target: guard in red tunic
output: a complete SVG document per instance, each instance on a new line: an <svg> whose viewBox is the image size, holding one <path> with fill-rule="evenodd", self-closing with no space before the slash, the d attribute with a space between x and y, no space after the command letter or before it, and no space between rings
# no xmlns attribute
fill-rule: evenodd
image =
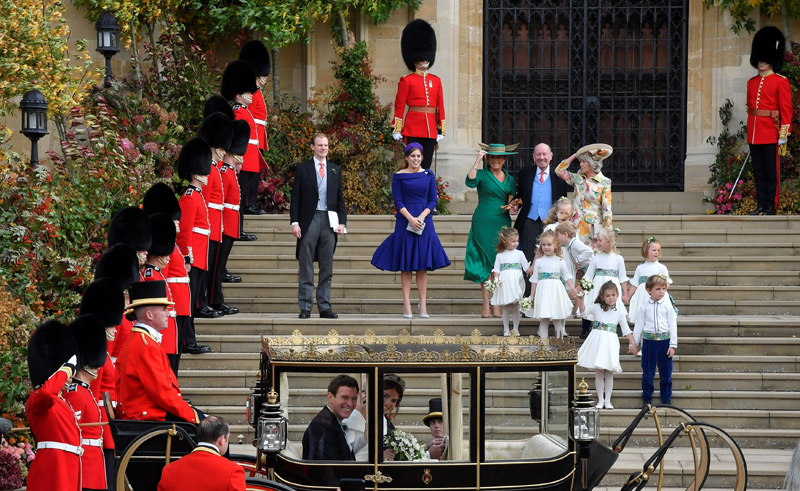
<svg viewBox="0 0 800 491"><path fill-rule="evenodd" d="M36 457L30 467L27 479L27 489L31 491L79 491L81 487L81 456L83 452L81 445L81 433L72 408L62 397L62 391L71 381L77 362L75 340L67 326L55 320L50 320L39 326L30 338L28 345L28 362L30 379L34 389L26 402L25 412L37 445Z"/></svg>
<svg viewBox="0 0 800 491"><path fill-rule="evenodd" d="M133 281L139 281L139 264L136 252L128 245L121 243L112 246L100 257L95 273L95 280L103 278L109 278L116 282L125 293ZM113 337L108 344L108 351L114 361L130 333L131 323L122 318L116 327Z"/></svg>
<svg viewBox="0 0 800 491"><path fill-rule="evenodd" d="M68 326L75 338L78 354L77 370L72 379L72 383L64 393L64 397L74 411L77 422L81 425L81 445L84 451L81 459L82 471L82 489L87 490L105 490L107 487L105 462L102 442L103 426L95 426L102 421L101 410L97 403L95 395L90 389L90 383L97 379L99 369L103 366L106 355L106 343L105 326L100 318L91 314L78 317Z"/></svg>
<svg viewBox="0 0 800 491"><path fill-rule="evenodd" d="M101 421L107 422L108 418L105 409L103 395L108 392L112 408L116 409L117 400L115 385L115 367L110 352L110 348L113 344L116 328L120 324L125 306L125 301L122 289L116 281L110 278L100 278L94 280L86 289L81 299L79 312L81 316L90 314L99 317L105 328L104 364L97 371L97 378L90 382L89 388L95 398L100 409ZM113 483L115 475L114 446L113 438L109 426L102 426L102 444L105 466L107 483ZM131 278L128 288L133 281Z"/></svg>
<svg viewBox="0 0 800 491"><path fill-rule="evenodd" d="M395 101L395 113L393 131L393 139L398 140L403 136L406 144L417 142L423 146L423 157L422 168L430 169L436 143L444 138L445 130L445 117L442 86L440 78L427 72L434 65L436 50L436 35L430 24L420 18L412 21L404 28L401 39L401 49L404 62L412 73L400 79ZM408 105L408 110L404 117Z"/></svg>
<svg viewBox="0 0 800 491"><path fill-rule="evenodd" d="M181 211L181 217L177 239L177 246L188 256L191 267L189 274L191 299L192 317L197 318L199 313L197 307L197 297L201 289L207 284L208 248L210 232L207 207L201 192L203 186L207 185L211 167L211 147L201 138L193 138L183 145L178 158L178 175L191 183L179 200ZM192 354L211 352L210 347L198 345L193 324L186 336L183 351Z"/></svg>
<svg viewBox="0 0 800 491"><path fill-rule="evenodd" d="M242 196L241 206L246 214L259 215L265 212L257 207L257 196L260 177L260 170L265 167L266 163L261 155L257 127L255 120L249 108L253 101L254 95L258 90L255 80L256 76L250 64L242 60L237 60L228 64L223 73L220 93L228 100L234 102L233 111L236 120L246 120L251 130L248 148L245 154L242 169L239 175L239 180Z"/></svg>
<svg viewBox="0 0 800 491"><path fill-rule="evenodd" d="M236 175L241 168L244 154L248 145L249 133L249 127L245 121L239 120L233 122L233 136L231 144L227 152L220 171L222 179L224 198L223 223L224 227L219 259L224 276L223 282L238 283L242 281L241 276L234 276L229 273L226 266L234 242L239 235L240 213L239 201L240 191ZM214 293L214 301L220 303L215 305L223 308L226 306L222 290Z"/></svg>
<svg viewBox="0 0 800 491"><path fill-rule="evenodd" d="M243 45L239 54L239 59L248 62L252 68L256 76L256 84L258 89L253 94L253 101L248 107L255 121L257 130L260 150L267 151L269 147L267 142L266 129L267 108L263 96L262 89L266 84L271 68L271 62L268 50L261 40L250 40ZM266 169L266 162L264 162L265 167L262 170Z"/></svg>
<svg viewBox="0 0 800 491"><path fill-rule="evenodd" d="M191 268L188 258L176 244L169 258L167 266L161 270L166 279L174 306L175 318L177 329L177 350L175 354L167 354L172 370L177 378L181 354L188 332L194 332L193 321L191 314L191 297L188 274ZM149 214L163 213L170 217L177 233L180 227L181 211L180 205L172 188L164 183L156 183L145 193L142 204L144 211Z"/></svg>
<svg viewBox="0 0 800 491"><path fill-rule="evenodd" d="M747 140L749 144L757 197L757 207L750 215L774 215L778 206L780 174L780 155L784 155L793 114L791 88L787 78L775 72L780 70L784 60L785 40L781 30L776 27L768 26L758 31L753 40L750 62L753 67L758 69L759 73L747 82Z"/></svg>
<svg viewBox="0 0 800 491"><path fill-rule="evenodd" d="M169 420L179 420L197 423L203 415L182 399L181 393L166 356L160 345L161 337L160 332L168 327L168 306L173 304L167 298L166 282L160 281L134 282L130 290L131 302L125 312L135 322L130 339L126 344L117 361L117 392L119 400L119 413L123 419L164 421Z"/></svg>

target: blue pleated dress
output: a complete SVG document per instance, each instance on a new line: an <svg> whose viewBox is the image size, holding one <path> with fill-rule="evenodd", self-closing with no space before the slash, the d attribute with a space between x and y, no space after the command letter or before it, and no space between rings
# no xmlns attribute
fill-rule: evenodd
<svg viewBox="0 0 800 491"><path fill-rule="evenodd" d="M374 253L371 264L379 269L387 271L402 271L406 272L427 270L431 271L451 265L435 230L431 214L426 217L424 232L420 235L407 230L408 220L398 212L394 232L384 240ZM397 211L405 207L413 216L417 216L426 208L433 210L437 204L437 193L435 176L429 169L414 173L397 173L393 175L392 188L393 196Z"/></svg>

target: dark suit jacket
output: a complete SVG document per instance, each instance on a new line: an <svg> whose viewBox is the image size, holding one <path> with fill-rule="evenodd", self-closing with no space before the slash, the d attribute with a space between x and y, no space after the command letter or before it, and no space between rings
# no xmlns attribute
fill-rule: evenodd
<svg viewBox="0 0 800 491"><path fill-rule="evenodd" d="M300 227L302 236L298 241L296 252L296 258L299 248L299 243L305 236L315 213L319 197L316 179L316 170L313 159L299 163L295 172L291 199L290 214L291 223L298 222ZM343 194L342 176L341 168L328 160L326 166L327 172L326 176L327 182L327 206L329 211L336 211L339 219L339 224L345 224L347 217Z"/></svg>
<svg viewBox="0 0 800 491"><path fill-rule="evenodd" d="M517 179L517 187L516 198L522 199L522 205L518 216L514 226L521 235L526 220L531 207L531 201L532 187L538 168L534 165L522 168ZM568 191L568 187L565 181L556 175L555 170L558 164L551 161L549 173L549 181L551 185L551 195L554 204L561 196L566 196Z"/></svg>
<svg viewBox="0 0 800 491"><path fill-rule="evenodd" d="M310 423L303 436L303 460L335 460L354 461L355 457L347 442L341 425L331 410L326 405Z"/></svg>

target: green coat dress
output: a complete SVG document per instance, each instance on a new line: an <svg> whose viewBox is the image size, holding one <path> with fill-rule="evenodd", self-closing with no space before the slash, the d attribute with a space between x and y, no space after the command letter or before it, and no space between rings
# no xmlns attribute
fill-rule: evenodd
<svg viewBox="0 0 800 491"><path fill-rule="evenodd" d="M488 169L479 169L474 179L467 178L465 183L468 187L477 188L479 201L472 218L472 223L466 248L465 267L464 279L478 283L484 283L489 277L493 268L496 255L496 246L500 229L511 226L510 213L500 208L508 203L508 198L516 193L515 179L503 168L506 178L501 184Z"/></svg>

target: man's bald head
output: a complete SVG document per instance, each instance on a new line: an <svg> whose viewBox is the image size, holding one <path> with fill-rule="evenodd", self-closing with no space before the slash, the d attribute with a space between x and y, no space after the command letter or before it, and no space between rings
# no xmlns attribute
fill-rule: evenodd
<svg viewBox="0 0 800 491"><path fill-rule="evenodd" d="M552 151L549 145L545 143L540 143L535 146L532 156L536 166L541 169L545 169L549 166L552 159L553 155Z"/></svg>

